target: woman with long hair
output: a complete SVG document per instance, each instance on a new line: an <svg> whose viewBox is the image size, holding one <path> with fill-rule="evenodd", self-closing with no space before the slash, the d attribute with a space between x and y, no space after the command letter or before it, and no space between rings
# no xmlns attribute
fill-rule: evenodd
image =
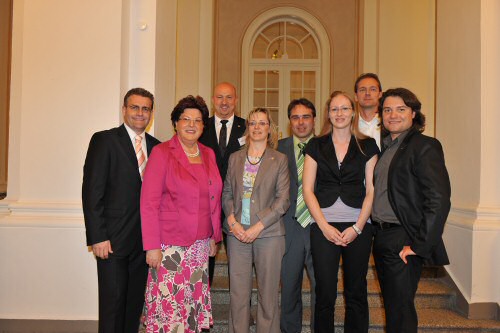
<svg viewBox="0 0 500 333"><path fill-rule="evenodd" d="M368 332L369 315L368 309L366 277L372 241L372 233L369 221L373 199L373 172L379 150L374 139L366 137L359 132L355 120L355 109L354 102L346 93L335 91L327 102L329 129L326 134L311 140L306 148L303 177L303 191L304 199L314 221L311 226L311 250L316 281L315 332L334 332L334 313L337 294L338 271L341 256L344 270L344 295L346 307L344 327L344 332Z"/></svg>

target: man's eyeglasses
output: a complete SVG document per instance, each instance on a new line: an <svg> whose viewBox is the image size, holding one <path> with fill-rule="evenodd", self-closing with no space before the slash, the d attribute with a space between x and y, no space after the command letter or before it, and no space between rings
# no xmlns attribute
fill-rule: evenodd
<svg viewBox="0 0 500 333"><path fill-rule="evenodd" d="M374 93L378 93L379 91L378 87L371 87L369 88L363 87L360 88L356 91L363 94L366 94L367 92Z"/></svg>

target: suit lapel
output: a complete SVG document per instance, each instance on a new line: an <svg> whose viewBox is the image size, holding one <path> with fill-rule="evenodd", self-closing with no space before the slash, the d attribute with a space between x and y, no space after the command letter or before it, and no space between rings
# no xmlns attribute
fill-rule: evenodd
<svg viewBox="0 0 500 333"><path fill-rule="evenodd" d="M215 122L215 117L211 117L209 120L208 131L208 139L212 146L217 147L218 145Z"/></svg>
<svg viewBox="0 0 500 333"><path fill-rule="evenodd" d="M348 149L342 163L346 163L354 157L357 149L357 145L355 137L352 134L350 140L349 144Z"/></svg>
<svg viewBox="0 0 500 333"><path fill-rule="evenodd" d="M207 138L208 144L209 147L213 147L214 152L216 156L216 160L218 161L218 165L220 165L221 161L222 161L223 157L220 151L217 138L216 131L215 120L215 116L214 116L209 119Z"/></svg>
<svg viewBox="0 0 500 333"><path fill-rule="evenodd" d="M324 139L326 140L322 142L320 142L320 151L323 156L325 160L327 165L334 175L339 175L340 172L338 162L336 155L335 149L331 135L327 135Z"/></svg>
<svg viewBox="0 0 500 333"><path fill-rule="evenodd" d="M138 176L139 174L138 164L133 145L132 144L130 137L124 125L121 125L118 129L118 135L119 141L124 153L127 157L127 159L131 164L131 165L137 169Z"/></svg>
<svg viewBox="0 0 500 333"><path fill-rule="evenodd" d="M145 133L146 140L147 152L148 157L149 157L154 146L154 144L153 137L147 133Z"/></svg>
<svg viewBox="0 0 500 333"><path fill-rule="evenodd" d="M190 175L194 177L196 180L196 176L191 164L188 159L181 145L177 136L177 134L175 134L171 144L172 152L177 161L184 169L188 171Z"/></svg>
<svg viewBox="0 0 500 333"><path fill-rule="evenodd" d="M237 162L234 165L234 170L232 171L234 175L236 187L235 192L238 196L238 201L242 200L243 194L243 178L244 168L246 157L246 149L244 149L237 153L235 153L238 158Z"/></svg>
<svg viewBox="0 0 500 333"><path fill-rule="evenodd" d="M243 134L244 130L244 127L240 119L235 116L233 124L231 130L228 147L231 146L236 148L240 148L240 144L238 140ZM232 149L228 149L225 151L234 151L238 149L236 149L230 150Z"/></svg>
<svg viewBox="0 0 500 333"><path fill-rule="evenodd" d="M291 177L293 177L292 181L298 182L298 176L296 160L295 155L295 149L294 145L293 136L292 136L285 142L286 144L285 148L286 150L286 154L288 158L289 162L288 164L290 168L289 172Z"/></svg>
<svg viewBox="0 0 500 333"><path fill-rule="evenodd" d="M268 170L270 170L271 166L272 163L275 158L274 154L270 150L273 148L269 148L264 152L264 156L262 158L256 177L253 187L252 193L255 193L256 189L260 186L263 181L264 180Z"/></svg>

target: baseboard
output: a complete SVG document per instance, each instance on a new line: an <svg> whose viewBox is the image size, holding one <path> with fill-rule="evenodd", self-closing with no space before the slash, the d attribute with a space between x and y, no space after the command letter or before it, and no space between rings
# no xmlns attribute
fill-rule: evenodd
<svg viewBox="0 0 500 333"><path fill-rule="evenodd" d="M0 333L96 333L98 330L98 322L91 320L37 320L25 319L27 320L19 319L0 319Z"/></svg>
<svg viewBox="0 0 500 333"><path fill-rule="evenodd" d="M469 319L500 320L500 308L499 304L494 302L472 303L468 303L467 301L455 283L447 273L444 278L449 285L453 288L456 296L453 310L457 311L459 313Z"/></svg>

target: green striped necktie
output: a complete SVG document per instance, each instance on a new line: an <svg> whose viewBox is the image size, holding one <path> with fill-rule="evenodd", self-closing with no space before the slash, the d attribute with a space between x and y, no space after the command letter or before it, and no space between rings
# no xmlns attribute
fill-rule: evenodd
<svg viewBox="0 0 500 333"><path fill-rule="evenodd" d="M307 207L304 201L303 194L302 178L303 172L305 155L304 150L306 143L301 141L298 145L300 150L299 155L297 162L297 170L299 185L297 197L296 216L298 223L304 228L310 224L311 220L311 216Z"/></svg>

